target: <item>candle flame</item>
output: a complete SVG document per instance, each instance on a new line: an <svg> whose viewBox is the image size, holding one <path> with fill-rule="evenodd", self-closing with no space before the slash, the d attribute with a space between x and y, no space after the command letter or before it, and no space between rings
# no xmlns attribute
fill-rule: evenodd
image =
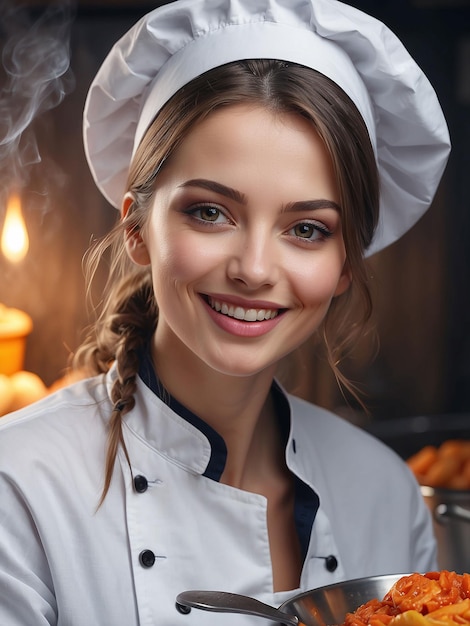
<svg viewBox="0 0 470 626"><path fill-rule="evenodd" d="M8 260L15 263L21 261L26 255L29 248L29 239L28 234L21 210L21 202L18 194L14 193L10 196L7 206L7 209L1 239L1 248L4 255Z"/></svg>

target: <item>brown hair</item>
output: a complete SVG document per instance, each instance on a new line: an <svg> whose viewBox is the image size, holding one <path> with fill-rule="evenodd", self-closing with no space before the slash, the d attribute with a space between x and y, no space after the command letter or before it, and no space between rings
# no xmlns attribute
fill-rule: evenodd
<svg viewBox="0 0 470 626"><path fill-rule="evenodd" d="M339 358L361 333L371 314L371 300L363 254L371 241L378 218L379 191L377 167L367 130L361 116L350 99L335 83L312 69L279 61L250 60L233 63L211 70L185 86L161 109L142 140L131 165L127 187L134 199L132 209L91 252L87 262L90 281L104 252L110 247L111 257L109 275L102 312L75 356L74 364L94 373L105 372L114 360L117 365L117 376L112 390L113 412L110 422L103 500L109 487L118 447L122 446L127 457L122 432L122 418L134 405L134 394L139 363L139 350L150 340L157 323L157 304L154 299L149 268L136 267L128 258L124 248L124 233L130 229L143 227L148 215L158 173L195 124L220 107L241 103L251 103L263 106L272 111L297 113L310 121L324 141L331 156L340 193L341 217L348 264L352 275L352 288L334 300L323 324L323 335L327 349L328 358L339 383L351 390L350 385L338 369ZM349 314L352 291L362 304L359 320L350 321Z"/></svg>

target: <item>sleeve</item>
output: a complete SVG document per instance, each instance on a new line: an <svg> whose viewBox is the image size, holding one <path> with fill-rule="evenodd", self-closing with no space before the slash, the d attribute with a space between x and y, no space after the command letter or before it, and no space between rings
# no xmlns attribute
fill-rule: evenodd
<svg viewBox="0 0 470 626"><path fill-rule="evenodd" d="M18 485L5 473L0 472L0 624L11 626L51 626L57 624L57 608L53 590L53 581L41 540L34 518L27 501Z"/></svg>

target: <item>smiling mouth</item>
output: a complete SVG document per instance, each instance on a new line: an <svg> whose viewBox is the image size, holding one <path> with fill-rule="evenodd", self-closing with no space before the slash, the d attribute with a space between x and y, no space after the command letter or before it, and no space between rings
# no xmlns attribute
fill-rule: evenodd
<svg viewBox="0 0 470 626"><path fill-rule="evenodd" d="M206 300L209 305L214 310L219 313L242 321L251 322L258 322L272 319L278 316L282 310L278 309L269 309L247 308L217 300L208 296Z"/></svg>

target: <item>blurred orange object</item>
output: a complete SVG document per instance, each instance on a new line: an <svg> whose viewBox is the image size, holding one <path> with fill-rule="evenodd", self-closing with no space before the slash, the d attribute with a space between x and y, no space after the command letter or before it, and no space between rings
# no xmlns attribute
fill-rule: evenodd
<svg viewBox="0 0 470 626"><path fill-rule="evenodd" d="M422 485L438 488L443 488L463 490L470 490L470 440L450 439L442 443L439 447L431 446L426 446L407 460L408 465L415 475L418 481Z"/></svg>
<svg viewBox="0 0 470 626"><path fill-rule="evenodd" d="M9 308L0 303L0 374L9 375L23 369L25 352L26 340L32 329L32 321L29 315L19 309Z"/></svg>
<svg viewBox="0 0 470 626"><path fill-rule="evenodd" d="M0 416L6 414L10 409L13 397L13 390L11 385L10 380L6 375L0 374Z"/></svg>
<svg viewBox="0 0 470 626"><path fill-rule="evenodd" d="M47 395L47 389L41 378L35 374L36 373L21 370L23 371L16 372L10 376L10 382L13 393L12 401L10 405L9 412L15 411L41 399Z"/></svg>

